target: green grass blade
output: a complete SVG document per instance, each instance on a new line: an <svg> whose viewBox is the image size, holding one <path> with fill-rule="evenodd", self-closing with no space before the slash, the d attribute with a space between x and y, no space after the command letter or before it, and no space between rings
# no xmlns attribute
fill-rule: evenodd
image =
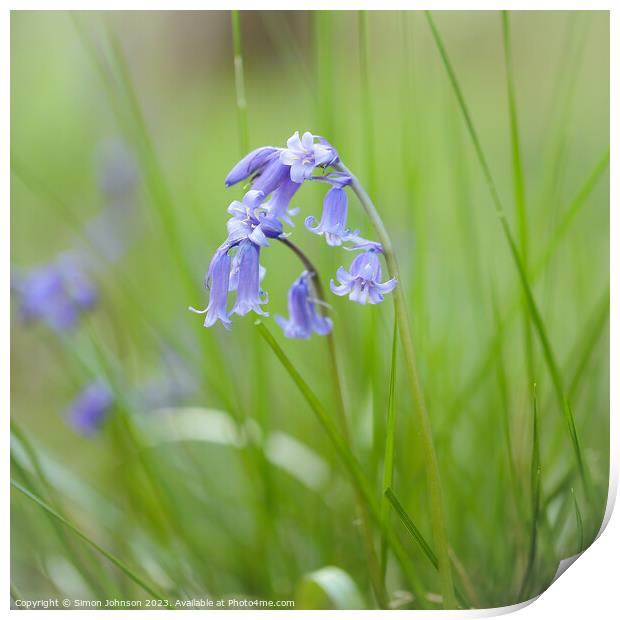
<svg viewBox="0 0 620 620"><path fill-rule="evenodd" d="M393 492L391 488L387 488L384 493L384 495L396 512L407 530L420 547L433 566L438 570L439 566L438 561L436 556L398 499Z"/></svg>
<svg viewBox="0 0 620 620"><path fill-rule="evenodd" d="M583 331L579 342L575 347L577 354L570 356L578 359L570 378L568 390L569 397L573 398L576 394L579 383L604 329L608 321L609 315L610 291L608 286L596 306L592 318L587 322L587 326Z"/></svg>
<svg viewBox="0 0 620 620"><path fill-rule="evenodd" d="M36 452L26 435L13 419L10 420L11 433L23 448L38 480L50 504L58 513L62 515L59 501L53 488L46 475ZM83 560L66 537L65 533L56 520L47 515L60 542L66 551L67 556L95 594L101 598L105 598L105 593L101 585L100 580L93 576L90 569L86 567ZM28 476L11 452L11 465L18 470L25 482L32 487L34 483L30 481Z"/></svg>
<svg viewBox="0 0 620 620"><path fill-rule="evenodd" d="M335 132L334 111L334 67L333 44L333 14L329 11L312 11L316 91L318 95L316 99L318 107L319 131L335 144L338 137Z"/></svg>
<svg viewBox="0 0 620 620"><path fill-rule="evenodd" d="M383 493L381 501L381 517L386 528L388 527L390 506L387 498L385 494L387 490L391 488L393 483L394 459L395 428L395 394L396 372L396 360L398 333L396 319L394 323L388 399L384 460L383 479ZM381 553L381 570L384 581L385 579L387 564L387 541L382 536Z"/></svg>
<svg viewBox="0 0 620 620"><path fill-rule="evenodd" d="M514 196L522 258L527 267L528 243L528 226L525 199L525 194L519 134L518 116L517 111L514 80L514 74L511 49L510 28L510 19L508 11L502 11L502 17L504 52L509 110L511 147L512 153L513 178Z"/></svg>
<svg viewBox="0 0 620 620"><path fill-rule="evenodd" d="M317 397L281 348L271 333L259 319L255 324L261 335L280 361L312 410L341 458L352 480L354 486L362 497L369 514L384 535L422 607L427 607L426 595L417 575L411 568L409 560L403 547L391 528L384 526L382 519L379 505L376 501L370 484L357 460L345 442L338 430L336 425Z"/></svg>
<svg viewBox="0 0 620 620"><path fill-rule="evenodd" d="M570 204L554 233L547 243L539 258L534 265L531 278L533 283L540 277L568 231L577 214L586 203L587 199L605 170L609 162L609 151L607 149L583 184ZM463 408L464 404L471 398L492 366L492 362L497 353L500 334L498 330L488 345L481 361L471 374L450 409L450 415L455 411ZM503 330L515 316L519 306L518 303L519 299L516 294L509 305L509 310L502 322Z"/></svg>
<svg viewBox="0 0 620 620"><path fill-rule="evenodd" d="M311 63L303 43L291 23L291 14L283 11L262 11L258 14L278 55L279 61L286 65L286 79L291 89L307 97L309 103L316 103L319 99L319 95L314 87ZM319 11L312 11L313 17Z"/></svg>
<svg viewBox="0 0 620 620"><path fill-rule="evenodd" d="M573 415L564 389L561 375L539 310L536 304L524 265L507 222L505 212L480 142L457 79L438 30L430 13L426 11L426 16L436 44L458 101L467 126L484 176L492 198L493 204L518 272L530 312L531 319L536 329L543 351L544 356L553 384L559 406L564 415L578 468L587 493L590 494L590 483L582 453Z"/></svg>
<svg viewBox="0 0 620 620"><path fill-rule="evenodd" d="M574 490L571 486L571 493L574 505L576 523L578 535L578 553L583 552L584 548L584 532L583 521L577 498Z"/></svg>
<svg viewBox="0 0 620 620"><path fill-rule="evenodd" d="M523 174L517 110L510 39L510 21L508 11L502 11L503 38L509 110L513 176L514 196L518 234L521 259L527 273L529 265L529 252L528 227ZM534 380L534 367L532 333L532 328L527 306L523 307L524 340L528 379L531 386Z"/></svg>
<svg viewBox="0 0 620 620"><path fill-rule="evenodd" d="M45 502L16 481L12 480L10 485L27 497L41 508L48 514L56 519L94 549L106 558L147 593L157 599L166 601L166 597L159 593L121 560L106 550L84 533L76 526L59 514Z"/></svg>
<svg viewBox="0 0 620 620"><path fill-rule="evenodd" d="M526 594L533 578L537 552L541 498L541 466L539 436L539 426L537 400L535 387L534 386L533 409L533 434L530 478L531 524L530 543L526 568L521 585L518 598L521 601Z"/></svg>
<svg viewBox="0 0 620 620"><path fill-rule="evenodd" d="M266 561L269 546L277 544L277 537L272 527L273 516L272 511L277 504L274 495L271 468L264 452L259 446L250 446L250 455L259 474L257 482L261 489L258 495L263 499L257 503L258 521L256 536L259 557ZM231 22L233 45L235 87L240 153L241 158L250 151L249 128L244 67L240 10L231 10ZM268 381L258 335L252 330L252 349L255 371L252 389L253 415L263 432L267 431L269 410L265 399L269 391ZM269 573L265 573L265 578L270 579ZM271 19L265 22L271 27Z"/></svg>
<svg viewBox="0 0 620 620"><path fill-rule="evenodd" d="M365 165L365 174L368 190L371 196L376 197L376 175L374 159L376 149L375 145L374 122L372 107L371 89L369 71L369 37L368 14L366 10L360 10L358 14L359 53L360 59L361 99L362 122L365 141L364 149Z"/></svg>
<svg viewBox="0 0 620 620"><path fill-rule="evenodd" d="M73 21L81 42L98 73L106 89L115 114L120 125L131 136L146 183L163 225L163 230L170 248L172 259L176 262L181 279L191 300L195 294L196 284L189 268L190 264L185 255L184 244L171 194L168 187L136 93L133 85L123 51L117 37L107 24L105 28L106 37L111 56L110 66L101 58L101 54L92 41L78 16L72 12Z"/></svg>
<svg viewBox="0 0 620 620"><path fill-rule="evenodd" d="M399 516L401 521L407 530L422 550L435 569L439 571L439 563L437 557L426 540L394 493L391 488L387 488L384 493L384 496L389 502ZM468 608L469 606L464 596L461 592L458 587L455 587L456 596L459 602L464 608Z"/></svg>
<svg viewBox="0 0 620 620"><path fill-rule="evenodd" d="M512 445L510 415L510 401L506 371L504 360L504 354L503 345L504 333L501 322L496 292L493 286L492 291L493 313L495 320L498 337L499 346L497 352L497 378L501 397L503 430L506 449L506 456L513 494L516 494L516 484L517 478Z"/></svg>
<svg viewBox="0 0 620 620"><path fill-rule="evenodd" d="M544 187L541 188L539 206L555 204L567 154L568 134L565 128L570 125L580 67L586 44L586 34L588 29L590 16L587 11L581 12L571 12L569 25L562 53L562 66L557 72L558 77L552 88L552 100L549 108L550 116L547 123L549 136L547 141L548 151L544 156L542 166L545 172L542 176L545 180ZM551 219L555 219L555 209Z"/></svg>
<svg viewBox="0 0 620 620"><path fill-rule="evenodd" d="M235 86L240 146L241 152L245 154L249 151L249 130L247 108L247 103L245 91L244 66L243 61L241 32L240 13L238 10L231 10L231 23L233 39L234 65Z"/></svg>
<svg viewBox="0 0 620 620"><path fill-rule="evenodd" d="M410 326L406 300L403 286L399 285L394 290L394 305L401 345L402 345L408 386L414 407L412 411L422 444L428 488L429 504L434 541L436 545L439 560L443 602L445 609L452 609L456 607L451 565L449 557L449 543L447 537L442 485L430 421L418 372L415 350ZM370 220L383 247L385 259L391 276L396 278L398 282L402 284L398 262L391 239L380 215L372 200L357 178L341 161L334 168L345 173L351 178L351 187Z"/></svg>
<svg viewBox="0 0 620 620"><path fill-rule="evenodd" d="M565 236L575 218L579 213L604 172L607 168L609 163L610 155L609 149L607 149L597 162L590 174L579 189L576 195L564 213L534 267L533 271L534 277L538 277L550 260L560 243Z"/></svg>

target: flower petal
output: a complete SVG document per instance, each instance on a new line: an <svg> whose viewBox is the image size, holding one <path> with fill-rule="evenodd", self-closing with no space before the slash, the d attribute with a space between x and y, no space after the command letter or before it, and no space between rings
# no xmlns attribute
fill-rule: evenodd
<svg viewBox="0 0 620 620"><path fill-rule="evenodd" d="M310 151L313 149L314 143L314 135L309 132L305 132L302 137L301 142L304 151Z"/></svg>

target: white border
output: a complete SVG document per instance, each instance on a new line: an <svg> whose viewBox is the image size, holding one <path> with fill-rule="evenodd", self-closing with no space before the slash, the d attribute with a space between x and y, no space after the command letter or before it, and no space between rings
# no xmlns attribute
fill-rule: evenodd
<svg viewBox="0 0 620 620"><path fill-rule="evenodd" d="M322 617L378 617L407 614L422 618L487 617L522 609L520 617L535 619L577 614L605 618L610 616L610 610L617 609L617 575L615 558L620 539L620 519L616 514L610 519L618 484L618 450L620 435L616 411L618 389L612 380L610 404L611 450L610 491L602 535L569 570L533 603L492 610L451 612L393 611L388 612L368 611L321 612ZM10 120L9 116L10 18L7 7L0 15L0 40L2 44L3 93L0 99L0 110L3 130L2 135L0 190L4 199L1 205L0 245L4 255L2 273L1 339L5 353L0 370L0 392L3 396L5 416L10 409L9 320L9 253L10 235L9 216L10 194ZM434 10L495 10L501 9L527 10L610 10L611 2L508 2L499 7L496 2L477 2L464 6L460 2L436 1L432 3L383 2L380 10L393 10L430 8ZM618 17L616 11L611 11L611 21L611 76L611 132L612 140L610 205L618 205L617 170L618 127L613 114L619 103L618 48L615 38L618 32ZM610 377L620 377L618 362L617 292L618 288L618 218L616 209L611 209L610 221L611 239L611 356ZM170 3L160 0L125 2L111 1L104 3L67 2L61 9L136 10L194 9L199 10L209 8L204 1L179 1L172 8ZM5 555L1 579L7 599L10 567L9 548L9 442L8 421L5 417L3 429L5 450L2 463L3 477L3 506L8 507L1 514ZM218 9L268 9L291 10L284 2L257 2L239 1L234 3L218 2ZM376 9L376 2L329 2L317 0L311 8L337 10ZM11 10L48 10L57 8L57 2L7 2ZM293 615L297 618L316 618L317 611L279 611L277 617ZM213 611L208 614L229 618L246 617L253 611ZM75 611L81 617L102 617L98 611ZM143 618L152 613L144 610L126 612L137 618ZM20 617L28 618L36 612L23 611ZM55 616L66 613L61 610L47 612ZM196 615L194 611L179 611L178 614Z"/></svg>

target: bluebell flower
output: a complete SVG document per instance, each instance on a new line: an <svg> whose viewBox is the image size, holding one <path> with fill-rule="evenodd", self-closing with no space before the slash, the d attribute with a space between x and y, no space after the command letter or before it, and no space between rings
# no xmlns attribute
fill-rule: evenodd
<svg viewBox="0 0 620 620"><path fill-rule="evenodd" d="M375 304L382 302L385 294L391 292L398 283L394 278L381 284L382 272L378 252L374 249L370 249L356 256L348 272L341 266L337 271L337 275L340 285L336 285L333 279L329 284L333 293L340 296L348 295L350 300L362 304L368 303Z"/></svg>
<svg viewBox="0 0 620 620"><path fill-rule="evenodd" d="M252 178L252 188L263 192L265 196L269 196L273 192L274 192L286 182L290 180L290 168L280 162L279 151L275 156L271 158L261 171Z"/></svg>
<svg viewBox="0 0 620 620"><path fill-rule="evenodd" d="M275 218L284 222L290 226L294 226L291 217L297 214L300 209L289 209L292 198L301 186L300 184L292 182L288 176L273 192L269 201L264 204L264 208L270 217Z"/></svg>
<svg viewBox="0 0 620 620"><path fill-rule="evenodd" d="M243 254L237 251L232 258L229 281L229 292L236 292L239 284L240 260ZM266 273L266 268L259 264L259 285L262 281ZM261 289L260 292L261 297L267 294Z"/></svg>
<svg viewBox="0 0 620 620"><path fill-rule="evenodd" d="M244 197L242 201L233 201L227 210L233 217L227 222L228 234L228 243L232 245L246 238L259 246L269 246L267 238L276 238L282 234L282 224L260 207L264 195L262 191L250 190Z"/></svg>
<svg viewBox="0 0 620 620"><path fill-rule="evenodd" d="M239 161L228 174L225 181L226 188L232 186L256 174L261 174L265 167L274 160L277 161L280 149L273 147L260 147L251 152Z"/></svg>
<svg viewBox="0 0 620 620"><path fill-rule="evenodd" d="M91 435L98 431L107 415L111 410L114 404L114 397L109 387L102 381L98 380L87 385L76 398L69 407L67 416L70 423L77 431L85 435Z"/></svg>
<svg viewBox="0 0 620 620"><path fill-rule="evenodd" d="M48 264L34 269L23 275L18 273L14 279L13 287L18 297L21 314L26 321L41 321L53 329L60 331L68 331L75 326L81 313L93 307L98 299L95 287L76 264L70 255L65 255Z"/></svg>
<svg viewBox="0 0 620 620"><path fill-rule="evenodd" d="M324 235L328 246L342 246L347 250L366 250L373 249L380 253L384 252L381 244L361 237L358 230L352 231L346 227L348 201L346 192L339 183L335 183L333 187L328 191L324 199L322 216L320 222L315 226L315 216L308 216L305 221L305 226L309 231L319 235Z"/></svg>
<svg viewBox="0 0 620 620"><path fill-rule="evenodd" d="M314 216L308 216L305 221L305 226L309 231L319 235L324 235L328 245L333 246L339 246L350 236L351 232L346 226L348 204L346 191L338 187L332 187L326 194L324 199L322 216L318 225L314 226L316 219Z"/></svg>
<svg viewBox="0 0 620 620"><path fill-rule="evenodd" d="M305 270L301 275L292 285L289 290L288 299L289 319L280 316L276 316L277 323L283 330L285 336L289 338L308 339L314 332L324 336L332 330L332 320L317 313L316 302L310 295L309 281L313 275Z"/></svg>
<svg viewBox="0 0 620 620"><path fill-rule="evenodd" d="M236 300L230 314L244 315L251 311L264 316L269 314L262 310L260 306L268 301L267 295L261 290L260 283L260 275L259 258L260 248L247 238L239 243L237 261L238 267L238 274L236 278Z"/></svg>
<svg viewBox="0 0 620 620"><path fill-rule="evenodd" d="M231 324L227 310L228 297L230 280L230 260L229 251L230 247L226 242L217 250L212 259L205 280L205 286L210 290L208 306L205 310L200 311L190 307L191 311L201 314L206 314L204 322L204 327L210 327L215 324L217 320L221 320L225 327L229 329Z"/></svg>
<svg viewBox="0 0 620 620"><path fill-rule="evenodd" d="M300 139L298 130L287 140L287 148L280 151L280 162L285 165L290 167L290 177L293 182L301 183L311 177L315 167L322 166L327 166L336 162L338 158L336 151L326 140L320 139L318 143L315 143L315 136L309 132L305 132Z"/></svg>

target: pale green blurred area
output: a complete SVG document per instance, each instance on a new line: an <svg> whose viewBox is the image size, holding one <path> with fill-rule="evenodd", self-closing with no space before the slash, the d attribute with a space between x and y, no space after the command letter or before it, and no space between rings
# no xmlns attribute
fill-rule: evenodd
<svg viewBox="0 0 620 620"><path fill-rule="evenodd" d="M117 34L172 198L185 261L196 289L189 296L150 192L141 184L135 200L140 229L126 256L99 276L102 302L68 344L41 326L23 326L15 306L12 313L12 414L35 443L89 485L122 504L116 489L123 463L105 437L81 438L63 420L65 406L89 377L71 354L94 338L114 358L128 391L162 371L157 335L180 356L199 386L205 375L238 401L244 417L255 418L264 431L284 431L311 447L338 471L334 454L304 402L273 356L253 332L253 317L235 317L233 331L205 330L187 307L207 305L202 280L214 249L225 239L226 206L242 196L242 187L224 188L224 177L241 155L228 12L79 13L75 17L99 49L107 50L105 27ZM516 535L503 517L506 503L501 399L494 364L471 399L459 407L461 389L481 362L496 328L491 304L494 290L503 316L520 287L458 106L422 13L373 12L369 15L371 104L374 128L375 202L393 238L403 272L421 372L439 457L451 539L484 605L504 604L515 563L506 546ZM42 191L11 175L11 264L26 267L42 263L72 244L79 227L102 208L96 156L105 140L121 136L132 149L132 132L119 124L111 99L67 12L13 12L11 50L11 156ZM534 260L609 143L609 22L607 13L516 12L510 18L531 252ZM333 47L317 49L311 13L242 13L250 146L282 145L296 129L323 135L337 147L343 161L366 183L369 177L364 150L368 143L362 121L357 15L343 11L329 14ZM209 588L258 594L266 592L254 545L260 521L255 512L259 482L245 478L232 451L199 443L190 448L207 478L182 468L177 447L161 449L188 530L197 534L203 551L222 560L218 578L211 582L206 572L186 587L190 593ZM561 369L572 369L577 361L570 357L609 281L609 180L605 171L534 291ZM514 232L515 227L508 109L500 14L488 12L434 14L466 99ZM350 493L338 480L319 498L273 471L278 502L268 514L293 559L272 558L273 591L290 594L302 575L332 563L351 573L366 596L368 590ZM393 316L390 302L366 308L332 296L335 328L357 453L374 482L381 459ZM572 405L600 500L607 486L609 394L608 337L606 329L590 357ZM403 377L399 373L396 489L425 532L430 532L424 496L425 479ZM527 387L520 320L511 320L503 340L515 459L526 471L530 457L531 390ZM47 596L51 591L27 544L36 535L37 555L56 554L51 529L22 498L13 498L18 516L13 523L14 582L33 595ZM535 365L546 489L550 491L573 461L568 436L539 346ZM325 283L353 257L305 231L303 218L320 213L324 187L303 187L292 204L302 208L291 237L314 259ZM302 265L274 242L262 255L271 316L286 313L286 292ZM279 341L324 402L333 399L323 344L317 336L310 341ZM200 386L183 404L227 410L221 396ZM73 515L95 537L127 551L91 514ZM352 195L349 210L349 226L373 234ZM141 313L124 297L121 279L144 304ZM208 351L224 353L202 359L200 341ZM279 331L271 317L265 322L273 332ZM438 589L430 572L427 587Z"/></svg>

